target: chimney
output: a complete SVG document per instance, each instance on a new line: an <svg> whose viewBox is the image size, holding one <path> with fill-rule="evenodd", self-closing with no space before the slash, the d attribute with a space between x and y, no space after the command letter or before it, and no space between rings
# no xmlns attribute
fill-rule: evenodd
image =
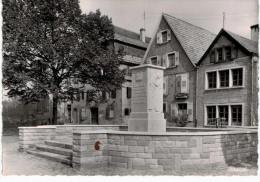
<svg viewBox="0 0 260 182"><path fill-rule="evenodd" d="M259 33L259 25L257 24L255 25L253 25L249 28L251 28L251 40L256 41L258 41Z"/></svg>
<svg viewBox="0 0 260 182"><path fill-rule="evenodd" d="M140 30L140 40L143 42L145 42L145 30L146 29L142 28Z"/></svg>

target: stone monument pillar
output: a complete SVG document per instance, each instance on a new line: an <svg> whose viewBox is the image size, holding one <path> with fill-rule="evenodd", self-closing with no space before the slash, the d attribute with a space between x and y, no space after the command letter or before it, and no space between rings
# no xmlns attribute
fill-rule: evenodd
<svg viewBox="0 0 260 182"><path fill-rule="evenodd" d="M143 64L145 65L138 66L131 68L132 74L132 92L131 109L131 113L130 117L128 121L128 131L135 131L158 132L166 132L166 120L164 119L163 108L163 72L164 68L160 66L156 66L151 64Z"/></svg>

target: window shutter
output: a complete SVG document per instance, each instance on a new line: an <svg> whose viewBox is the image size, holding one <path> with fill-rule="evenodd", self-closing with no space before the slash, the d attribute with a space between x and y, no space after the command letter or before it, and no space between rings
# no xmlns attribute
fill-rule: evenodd
<svg viewBox="0 0 260 182"><path fill-rule="evenodd" d="M232 59L236 59L237 57L238 51L237 47L232 47L231 56Z"/></svg>
<svg viewBox="0 0 260 182"><path fill-rule="evenodd" d="M215 50L214 50L210 52L210 63L215 63L215 58L216 58L215 54Z"/></svg>
<svg viewBox="0 0 260 182"><path fill-rule="evenodd" d="M217 49L214 49L215 57L215 62L218 62L218 56Z"/></svg>
<svg viewBox="0 0 260 182"><path fill-rule="evenodd" d="M188 112L187 111L188 115L188 121L193 121L193 103L189 103L191 102L187 103L187 110Z"/></svg>
<svg viewBox="0 0 260 182"><path fill-rule="evenodd" d="M179 52L177 50L175 53L175 66L179 65Z"/></svg>
<svg viewBox="0 0 260 182"><path fill-rule="evenodd" d="M171 106L171 116L172 118L177 116L178 114L178 112L177 107L175 103L172 103Z"/></svg>
<svg viewBox="0 0 260 182"><path fill-rule="evenodd" d="M157 65L161 66L162 62L161 64L161 56L157 56Z"/></svg>
<svg viewBox="0 0 260 182"><path fill-rule="evenodd" d="M169 63L168 54L165 54L166 62L166 68L170 67L169 66Z"/></svg>
<svg viewBox="0 0 260 182"><path fill-rule="evenodd" d="M176 89L176 93L178 93L176 94L181 93L181 75L176 75L176 82L175 80L176 88L175 86Z"/></svg>
<svg viewBox="0 0 260 182"><path fill-rule="evenodd" d="M167 41L170 41L171 39L171 31L169 30L167 30Z"/></svg>
<svg viewBox="0 0 260 182"><path fill-rule="evenodd" d="M161 44L161 32L158 32L157 35L157 44Z"/></svg>
<svg viewBox="0 0 260 182"><path fill-rule="evenodd" d="M168 76L165 76L164 78L163 89L163 93L164 95L168 95Z"/></svg>
<svg viewBox="0 0 260 182"><path fill-rule="evenodd" d="M162 66L165 67L166 67L166 54L162 55Z"/></svg>
<svg viewBox="0 0 260 182"><path fill-rule="evenodd" d="M182 74L181 77L181 93L188 93L188 74Z"/></svg>

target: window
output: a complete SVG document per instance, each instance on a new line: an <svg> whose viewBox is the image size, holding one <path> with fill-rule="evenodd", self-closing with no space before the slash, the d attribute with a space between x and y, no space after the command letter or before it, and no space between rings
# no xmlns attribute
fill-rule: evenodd
<svg viewBox="0 0 260 182"><path fill-rule="evenodd" d="M214 106L207 106L207 121L208 125L210 125L214 124L214 120L216 119L216 107Z"/></svg>
<svg viewBox="0 0 260 182"><path fill-rule="evenodd" d="M170 30L161 30L163 31L159 31L157 34L157 44L161 44L169 41L170 39L171 41L171 34Z"/></svg>
<svg viewBox="0 0 260 182"><path fill-rule="evenodd" d="M242 119L243 121L242 114L243 108L242 104L227 104L225 105L216 105L212 106L212 105L206 107L206 114L207 118L206 120L208 125L215 125L217 121L222 123L218 123L218 124L225 125L229 125L229 126L233 125L238 126L242 126Z"/></svg>
<svg viewBox="0 0 260 182"><path fill-rule="evenodd" d="M228 105L223 105L225 106L219 106L219 118L223 118L224 119L224 123L221 123L227 125L228 121L228 118L229 114L227 113L229 113L228 109L229 111Z"/></svg>
<svg viewBox="0 0 260 182"><path fill-rule="evenodd" d="M116 97L116 89L115 89L111 91L111 98L115 99Z"/></svg>
<svg viewBox="0 0 260 182"><path fill-rule="evenodd" d="M223 57L222 48L217 48L217 56L218 60L217 58L218 61L223 61Z"/></svg>
<svg viewBox="0 0 260 182"><path fill-rule="evenodd" d="M237 58L237 48L235 47L230 46L227 46L218 48L212 50L210 54L210 63L221 62L225 61L229 61L233 59Z"/></svg>
<svg viewBox="0 0 260 182"><path fill-rule="evenodd" d="M176 66L175 65L175 53L170 53L172 54L168 54L169 66L170 67Z"/></svg>
<svg viewBox="0 0 260 182"><path fill-rule="evenodd" d="M84 92L82 90L81 95L83 101L84 99Z"/></svg>
<svg viewBox="0 0 260 182"><path fill-rule="evenodd" d="M156 65L157 65L157 56L153 57L151 59L151 64Z"/></svg>
<svg viewBox="0 0 260 182"><path fill-rule="evenodd" d="M125 108L124 110L124 114L125 116L129 116L130 114L130 109L129 108Z"/></svg>
<svg viewBox="0 0 260 182"><path fill-rule="evenodd" d="M231 47L229 46L227 47L225 47L225 60L231 60Z"/></svg>
<svg viewBox="0 0 260 182"><path fill-rule="evenodd" d="M183 73L185 74L180 74L176 75L176 93L188 93L189 91L189 86L188 88L189 82L189 78L188 80L189 74L187 73Z"/></svg>
<svg viewBox="0 0 260 182"><path fill-rule="evenodd" d="M237 69L232 69L233 84L233 86L242 86L243 84L243 68L239 68Z"/></svg>
<svg viewBox="0 0 260 182"><path fill-rule="evenodd" d="M211 88L216 88L217 86L217 72L209 72L207 73L208 77L208 86L209 90Z"/></svg>
<svg viewBox="0 0 260 182"><path fill-rule="evenodd" d="M219 71L220 87L229 87L229 70L221 70L223 71Z"/></svg>
<svg viewBox="0 0 260 182"><path fill-rule="evenodd" d="M232 125L241 126L242 124L242 105L233 105L232 104L231 109Z"/></svg>
<svg viewBox="0 0 260 182"><path fill-rule="evenodd" d="M167 42L167 31L164 31L161 33L162 37L162 43Z"/></svg>
<svg viewBox="0 0 260 182"><path fill-rule="evenodd" d="M180 115L185 114L187 114L187 103L179 103L178 106L178 112Z"/></svg>
<svg viewBox="0 0 260 182"><path fill-rule="evenodd" d="M131 98L131 88L129 87L128 86L126 92L127 90L127 98Z"/></svg>

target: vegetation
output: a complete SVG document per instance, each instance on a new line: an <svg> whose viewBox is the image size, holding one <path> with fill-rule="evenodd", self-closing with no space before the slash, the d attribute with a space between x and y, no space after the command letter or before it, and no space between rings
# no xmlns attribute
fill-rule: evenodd
<svg viewBox="0 0 260 182"><path fill-rule="evenodd" d="M120 54L114 52L111 45L111 41L114 35L112 20L106 16L102 15L100 11L92 12L83 15L80 9L78 0L3 0L3 55L4 59L3 64L3 87L8 90L8 97L19 97L23 102L28 103L37 102L51 96L53 105L52 120L53 125L57 123L57 106L59 101L73 99L73 94L78 93L84 90L84 85L88 84L97 90L109 91L115 88L119 88L124 80L124 73L119 70L119 65L122 58ZM74 82L78 83L76 88Z"/></svg>

